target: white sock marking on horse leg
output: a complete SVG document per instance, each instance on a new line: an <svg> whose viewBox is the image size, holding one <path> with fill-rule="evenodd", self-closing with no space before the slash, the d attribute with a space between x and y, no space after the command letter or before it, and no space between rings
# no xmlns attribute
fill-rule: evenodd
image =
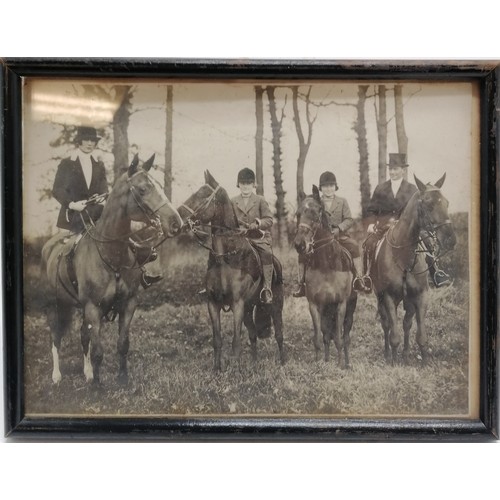
<svg viewBox="0 0 500 500"><path fill-rule="evenodd" d="M90 341L87 354L84 354L83 358L84 366L84 372L86 379L88 382L93 380L93 370L90 357L91 348Z"/></svg>
<svg viewBox="0 0 500 500"><path fill-rule="evenodd" d="M62 377L61 374L59 364L59 356L57 347L53 344L52 347L53 365L52 380L54 384L56 384L60 382Z"/></svg>

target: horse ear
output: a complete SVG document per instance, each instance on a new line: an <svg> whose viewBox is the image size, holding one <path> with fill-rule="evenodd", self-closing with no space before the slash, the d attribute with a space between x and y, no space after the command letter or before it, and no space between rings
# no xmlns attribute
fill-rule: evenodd
<svg viewBox="0 0 500 500"><path fill-rule="evenodd" d="M206 184L207 184L214 188L218 186L218 184L217 182L208 170L205 173L205 180Z"/></svg>
<svg viewBox="0 0 500 500"><path fill-rule="evenodd" d="M301 204L306 197L306 193L305 192L301 190L298 195L299 204L300 202Z"/></svg>
<svg viewBox="0 0 500 500"><path fill-rule="evenodd" d="M440 189L444 183L446 176L446 171L443 176L433 185L439 189Z"/></svg>
<svg viewBox="0 0 500 500"><path fill-rule="evenodd" d="M145 171L149 171L154 163L155 155L154 153L146 162L145 161L142 167Z"/></svg>
<svg viewBox="0 0 500 500"><path fill-rule="evenodd" d="M129 177L133 175L137 172L137 168L139 164L139 157L137 153L134 156L132 161L128 169L128 175Z"/></svg>
<svg viewBox="0 0 500 500"><path fill-rule="evenodd" d="M315 185L313 185L312 190L314 199L318 201L320 201L320 193L318 187Z"/></svg>
<svg viewBox="0 0 500 500"><path fill-rule="evenodd" d="M426 187L424 183L417 178L415 174L414 173L414 178L417 186L419 190L419 191L424 192L426 189Z"/></svg>

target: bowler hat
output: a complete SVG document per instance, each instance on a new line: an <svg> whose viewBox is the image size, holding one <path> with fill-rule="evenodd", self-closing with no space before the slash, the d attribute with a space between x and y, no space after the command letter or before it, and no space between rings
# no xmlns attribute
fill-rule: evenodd
<svg viewBox="0 0 500 500"><path fill-rule="evenodd" d="M338 190L338 187L335 175L331 172L330 171L326 171L321 174L319 181L319 185L320 189L323 185L331 184L335 185L336 190Z"/></svg>
<svg viewBox="0 0 500 500"><path fill-rule="evenodd" d="M389 156L389 162L388 164L389 168L392 167L400 167L404 168L409 166L407 162L407 155L402 153L390 153Z"/></svg>
<svg viewBox="0 0 500 500"><path fill-rule="evenodd" d="M75 143L79 144L84 140L91 140L96 142L97 143L101 138L101 137L97 135L97 132L95 128L91 127L84 126L80 126L79 128L78 126L77 133L75 139Z"/></svg>
<svg viewBox="0 0 500 500"><path fill-rule="evenodd" d="M251 169L247 168L243 168L243 169L239 171L237 179L237 187L240 183L255 183L256 178L254 173Z"/></svg>

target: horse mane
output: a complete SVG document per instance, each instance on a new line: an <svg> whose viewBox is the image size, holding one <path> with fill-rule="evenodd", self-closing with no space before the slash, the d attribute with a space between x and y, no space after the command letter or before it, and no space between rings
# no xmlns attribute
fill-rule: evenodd
<svg viewBox="0 0 500 500"><path fill-rule="evenodd" d="M235 229L239 227L239 224L234 207L225 189L220 187L218 192L216 196L216 201L217 205L220 209L217 214L217 218L214 222L221 225L225 228Z"/></svg>

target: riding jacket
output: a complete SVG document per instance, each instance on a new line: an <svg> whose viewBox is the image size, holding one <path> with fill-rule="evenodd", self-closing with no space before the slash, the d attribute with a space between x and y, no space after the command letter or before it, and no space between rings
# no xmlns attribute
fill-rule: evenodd
<svg viewBox="0 0 500 500"><path fill-rule="evenodd" d="M382 183L377 186L374 191L367 209L367 217L365 220L366 225L372 224L378 221L382 226L387 224L392 219L398 219L410 199L417 190L417 187L403 179L395 197L392 191L390 180Z"/></svg>
<svg viewBox="0 0 500 500"><path fill-rule="evenodd" d="M251 194L246 205L243 197L239 195L231 199L240 225L244 226L257 221L258 227L264 233L262 239L258 240L265 245L272 245L270 230L273 224L273 216L267 201L261 196L251 192Z"/></svg>
<svg viewBox="0 0 500 500"><path fill-rule="evenodd" d="M330 207L328 209L325 204L325 198L322 196L322 202L324 213L328 223L328 228L331 232L336 227L338 227L341 234L347 232L354 222L351 214L350 208L346 199L336 196L334 196Z"/></svg>
<svg viewBox="0 0 500 500"><path fill-rule="evenodd" d="M103 207L99 204L89 205L83 212L79 212L69 209L69 203L89 199L91 196L103 194L108 192L108 188L104 164L91 156L92 168L92 173L89 187L87 185L77 151L70 157L63 159L59 165L54 182L52 192L53 196L61 205L60 211L58 216L57 225L59 228L68 229L74 233L83 231L85 227L82 221L80 214L84 217L86 222L90 223L89 217L94 221L100 217Z"/></svg>

